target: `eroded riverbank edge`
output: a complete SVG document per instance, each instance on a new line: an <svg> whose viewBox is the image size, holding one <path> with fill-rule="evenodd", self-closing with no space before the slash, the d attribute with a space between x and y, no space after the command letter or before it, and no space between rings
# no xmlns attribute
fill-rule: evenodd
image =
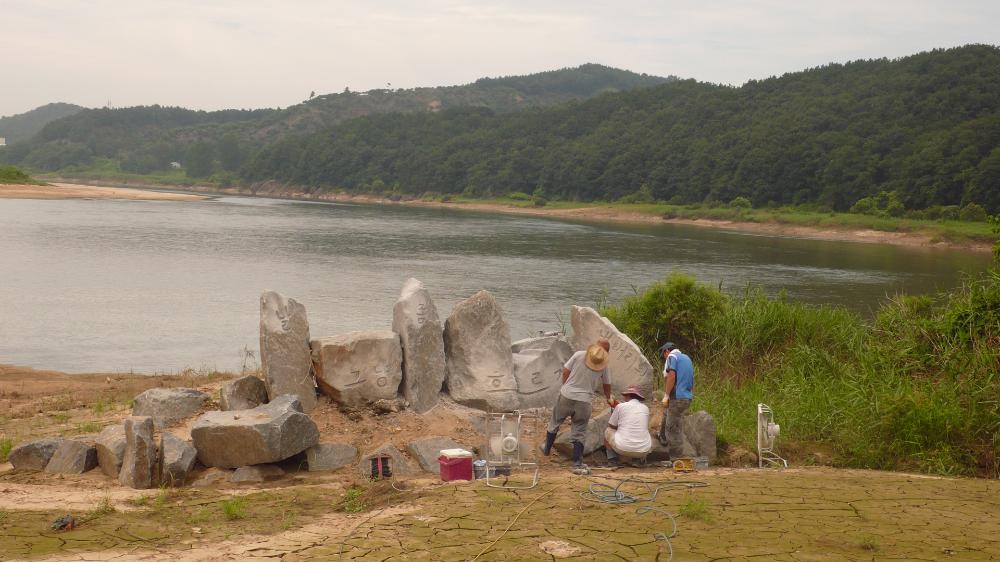
<svg viewBox="0 0 1000 562"><path fill-rule="evenodd" d="M170 190L184 194L241 196L306 201L394 205L524 215L581 222L629 224L675 224L769 236L896 245L917 249L956 250L988 254L992 249L992 243L976 240L956 240L939 239L934 235L926 232L886 231L863 228L800 225L774 222L752 222L706 219L664 218L658 215L609 206L590 206L570 208L521 207L491 202L449 202L408 199L396 200L372 194L327 193L317 194L271 190L253 190L234 188L219 188L211 186L174 186L143 183L95 182L65 179L76 184L147 190ZM53 182L62 182L63 178L55 178Z"/></svg>

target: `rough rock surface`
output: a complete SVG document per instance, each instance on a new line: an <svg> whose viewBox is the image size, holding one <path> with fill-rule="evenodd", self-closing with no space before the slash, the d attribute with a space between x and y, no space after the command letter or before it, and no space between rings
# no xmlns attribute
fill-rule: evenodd
<svg viewBox="0 0 1000 562"><path fill-rule="evenodd" d="M319 438L318 429L309 416L304 413L298 400L289 394L274 398L270 403L248 410L208 412L199 418L192 428L191 435L200 461L207 467L237 468L242 466L276 462L286 459L316 444Z"/></svg>
<svg viewBox="0 0 1000 562"><path fill-rule="evenodd" d="M564 338L550 336L521 340L512 344L514 371L517 384L520 409L536 408L541 407L552 408L556 401L561 383L561 375L563 367L573 353L573 349Z"/></svg>
<svg viewBox="0 0 1000 562"><path fill-rule="evenodd" d="M54 454L64 440L62 437L40 439L21 444L11 450L7 459L15 469L26 470L44 470Z"/></svg>
<svg viewBox="0 0 1000 562"><path fill-rule="evenodd" d="M81 474L97 467L97 451L93 444L77 440L67 439L61 442L45 467L45 472L69 474Z"/></svg>
<svg viewBox="0 0 1000 562"><path fill-rule="evenodd" d="M97 437L95 445L98 457L98 463L102 471L110 477L117 479L119 475L126 448L126 440L124 424L115 424L104 428Z"/></svg>
<svg viewBox="0 0 1000 562"><path fill-rule="evenodd" d="M273 464L259 464L261 465L244 466L237 469L229 476L229 481L233 483L255 483L273 479L279 478L285 474L284 470Z"/></svg>
<svg viewBox="0 0 1000 562"><path fill-rule="evenodd" d="M423 470L437 474L440 474L440 466L438 459L440 455L440 451L445 449L466 448L462 445L448 438L436 436L419 439L408 444L407 449L413 458L417 460Z"/></svg>
<svg viewBox="0 0 1000 562"><path fill-rule="evenodd" d="M156 444L153 437L154 427L153 418L146 416L135 416L124 419L124 430L127 443L118 480L123 485L138 489L145 489L153 487L156 483L158 457Z"/></svg>
<svg viewBox="0 0 1000 562"><path fill-rule="evenodd" d="M647 457L647 461L662 461L669 460L669 452L668 448L660 443L656 436L655 432L651 432L651 436L653 445L651 452ZM692 457L699 456L696 450L684 436L682 451L683 457Z"/></svg>
<svg viewBox="0 0 1000 562"><path fill-rule="evenodd" d="M250 375L225 383L220 390L220 408L224 411L251 409L268 402L267 387L260 378Z"/></svg>
<svg viewBox="0 0 1000 562"><path fill-rule="evenodd" d="M488 291L481 291L455 306L445 324L444 339L447 364L447 374L446 378L448 391L455 401L464 405L488 411L510 411L518 407L517 383L514 377L514 370L509 329L498 303Z"/></svg>
<svg viewBox="0 0 1000 562"><path fill-rule="evenodd" d="M194 467L198 453L192 444L170 433L163 433L160 442L160 483L172 486L179 486L184 484L189 474Z"/></svg>
<svg viewBox="0 0 1000 562"><path fill-rule="evenodd" d="M443 326L429 293L420 281L412 278L406 281L394 306L392 330L399 335L403 354L403 369L402 394L410 403L412 409L418 413L425 413L436 405L445 379L446 365L443 337Z"/></svg>
<svg viewBox="0 0 1000 562"><path fill-rule="evenodd" d="M371 459L378 457L389 457L390 461L390 468L393 475L406 475L413 474L417 472L412 465L400 451L390 444L387 444L379 448L365 453L362 456L359 463L359 471L363 477L371 477Z"/></svg>
<svg viewBox="0 0 1000 562"><path fill-rule="evenodd" d="M604 433L612 412L612 408L608 408L596 416L592 417L588 424L584 446L584 455L589 455L598 449L604 446ZM568 457L572 457L572 444L570 440L570 421L568 417L561 427L553 448L560 453Z"/></svg>
<svg viewBox="0 0 1000 562"><path fill-rule="evenodd" d="M330 471L338 469L353 463L357 457L358 453L358 449L346 443L321 443L307 449L306 454L308 470L312 472L319 471Z"/></svg>
<svg viewBox="0 0 1000 562"><path fill-rule="evenodd" d="M717 455L717 436L716 425L713 417L705 411L698 411L685 416L683 426L683 433L686 441L691 445L695 452L695 456L703 456L708 458L710 462L715 462Z"/></svg>
<svg viewBox="0 0 1000 562"><path fill-rule="evenodd" d="M309 328L305 307L296 301L272 291L266 291L261 295L260 306L260 359L268 396L271 401L282 395L289 394L298 398L304 412L310 412L317 404L312 371Z"/></svg>
<svg viewBox="0 0 1000 562"><path fill-rule="evenodd" d="M599 315L594 309L587 307L571 306L571 323L574 333L572 342L576 349L585 349L599 338L609 339L610 345L610 359L609 364L613 393L619 394L630 385L636 385L645 391L647 396L651 396L653 384L654 369L638 347L628 336L622 333L606 318Z"/></svg>
<svg viewBox="0 0 1000 562"><path fill-rule="evenodd" d="M152 388L136 396L133 403L133 416L149 416L154 418L154 423L157 428L168 426L193 415L201 411L210 399L208 394L189 388Z"/></svg>
<svg viewBox="0 0 1000 562"><path fill-rule="evenodd" d="M230 469L208 468L200 474L198 478L190 484L193 487L209 487L228 481L229 477L234 471Z"/></svg>
<svg viewBox="0 0 1000 562"><path fill-rule="evenodd" d="M313 361L316 366L317 383L323 393L340 403L352 406L362 406L381 399L394 399L397 395L402 376L402 353L397 333L385 330L375 331L358 331L336 336L313 339L311 343Z"/></svg>

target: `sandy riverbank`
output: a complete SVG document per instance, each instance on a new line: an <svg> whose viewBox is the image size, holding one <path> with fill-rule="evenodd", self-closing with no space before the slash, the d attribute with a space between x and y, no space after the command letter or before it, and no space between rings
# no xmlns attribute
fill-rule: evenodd
<svg viewBox="0 0 1000 562"><path fill-rule="evenodd" d="M107 199L189 201L206 199L206 196L190 193L172 193L139 189L118 187L94 186L66 183L54 183L45 185L11 184L0 184L0 199L6 198L11 199Z"/></svg>

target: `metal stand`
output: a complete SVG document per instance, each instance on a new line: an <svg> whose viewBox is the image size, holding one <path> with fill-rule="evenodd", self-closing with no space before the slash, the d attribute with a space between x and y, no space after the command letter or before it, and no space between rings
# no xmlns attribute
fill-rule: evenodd
<svg viewBox="0 0 1000 562"><path fill-rule="evenodd" d="M522 450L530 445L522 442L524 422L538 417L531 414L522 414L519 410L508 413L490 413L486 415L485 424L486 443L484 448L486 465L485 470L485 482L488 487L513 490L531 489L537 486L539 479L539 466L537 462L525 462L522 458ZM514 469L521 471L533 470L531 485L508 485L508 478ZM506 476L501 484L494 483L498 475Z"/></svg>
<svg viewBox="0 0 1000 562"><path fill-rule="evenodd" d="M773 411L768 405L760 403L758 406L758 417L757 415L758 429L757 437L758 443L758 450L759 468L763 468L767 463L767 466L778 466L787 468L788 464L787 461L775 453L773 449L775 441L780 431L780 426L774 423Z"/></svg>

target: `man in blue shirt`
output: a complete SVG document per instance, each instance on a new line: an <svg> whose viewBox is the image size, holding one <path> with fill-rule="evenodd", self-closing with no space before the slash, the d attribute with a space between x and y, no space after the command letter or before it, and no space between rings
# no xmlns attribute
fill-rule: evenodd
<svg viewBox="0 0 1000 562"><path fill-rule="evenodd" d="M673 342L667 342L661 346L659 350L665 361L663 373L664 377L664 397L662 402L665 408L658 436L659 441L668 448L668 455L671 460L683 457L683 418L687 411L693 398L694 371L691 359L679 350Z"/></svg>

